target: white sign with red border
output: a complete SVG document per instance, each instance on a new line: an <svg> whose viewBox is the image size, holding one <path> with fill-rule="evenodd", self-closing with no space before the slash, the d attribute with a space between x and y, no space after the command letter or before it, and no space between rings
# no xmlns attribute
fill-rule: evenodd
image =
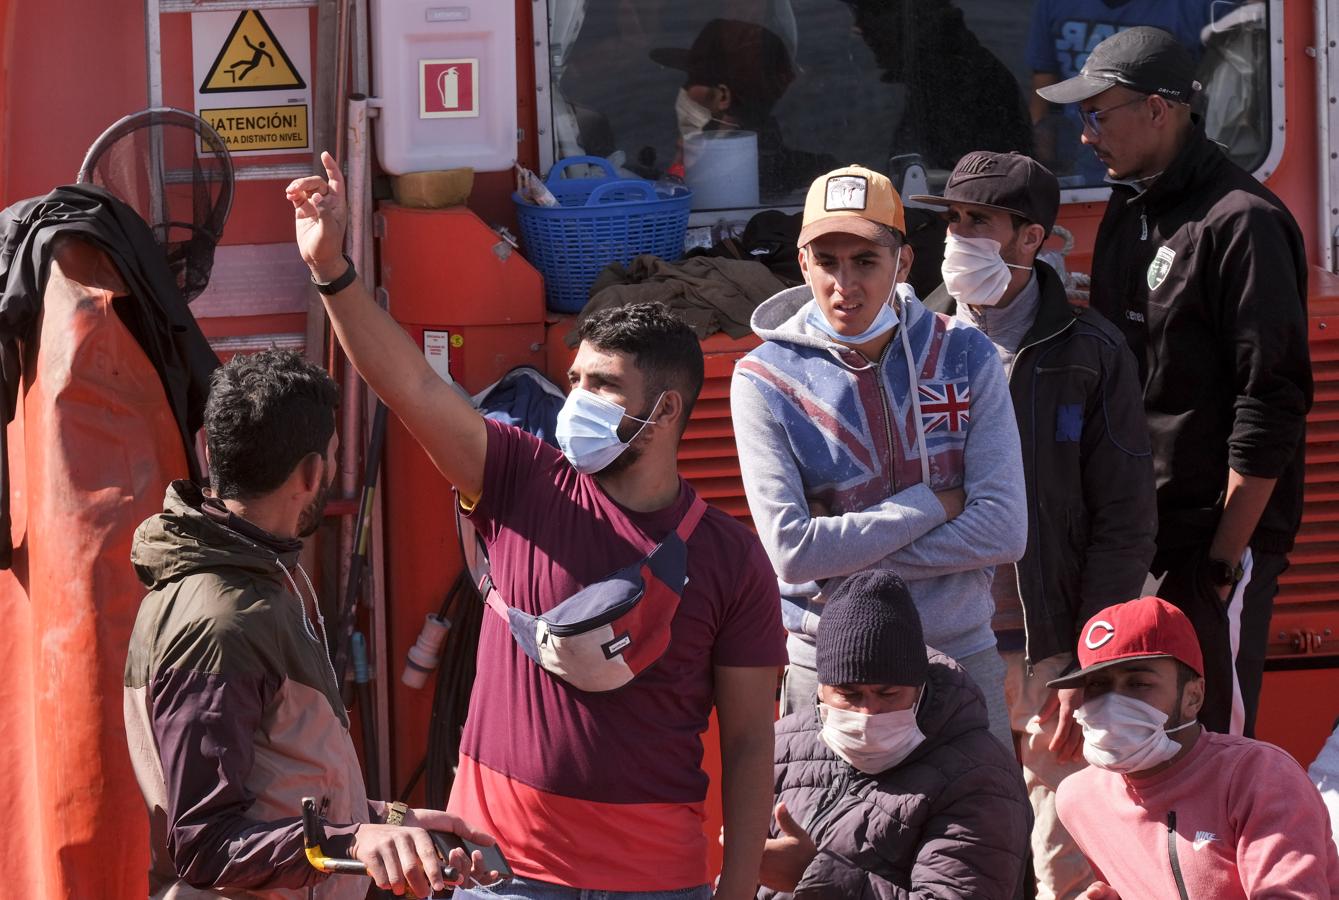
<svg viewBox="0 0 1339 900"><path fill-rule="evenodd" d="M456 59L419 59L419 118L463 118L480 116L479 93L479 60L475 58L460 58Z"/></svg>
<svg viewBox="0 0 1339 900"><path fill-rule="evenodd" d="M425 330L423 334L423 344L425 356L430 367L437 374L445 381L451 384L452 380L449 370L450 354L450 332L441 330Z"/></svg>

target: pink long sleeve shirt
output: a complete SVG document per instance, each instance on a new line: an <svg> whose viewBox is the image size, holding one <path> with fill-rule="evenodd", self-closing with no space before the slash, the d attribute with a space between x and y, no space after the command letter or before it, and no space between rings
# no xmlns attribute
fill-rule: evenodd
<svg viewBox="0 0 1339 900"><path fill-rule="evenodd" d="M1099 878L1112 886L1123 900L1177 900L1235 900L1239 898L1294 898L1312 900L1339 898L1339 855L1329 835L1327 813L1318 793L1294 758L1273 745L1241 737L1202 732L1194 747L1171 767L1150 777L1124 776L1091 766L1063 780L1056 800L1060 819L1094 867ZM1180 893L1174 872L1179 869L1185 892Z"/></svg>

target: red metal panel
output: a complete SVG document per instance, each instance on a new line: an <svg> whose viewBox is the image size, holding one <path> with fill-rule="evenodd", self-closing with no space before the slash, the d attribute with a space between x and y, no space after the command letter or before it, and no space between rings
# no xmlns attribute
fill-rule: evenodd
<svg viewBox="0 0 1339 900"><path fill-rule="evenodd" d="M741 480L729 400L731 378L736 361L760 343L755 336L734 340L723 334L716 334L704 341L705 378L703 388L681 445L679 455L680 471L708 501L752 527Z"/></svg>
<svg viewBox="0 0 1339 900"><path fill-rule="evenodd" d="M538 273L473 214L464 209L423 211L387 204L380 209L385 232L380 244L383 282L389 296L389 310L421 349L425 330L448 332L449 372L467 391L477 392L516 365L544 366L543 287ZM391 709L392 783L398 793L426 750L435 677L421 691L404 686L398 678L405 658L428 614L438 612L447 591L462 568L454 520L452 490L413 438L393 416L387 430L384 497L388 627ZM411 799L422 802L422 786Z"/></svg>
<svg viewBox="0 0 1339 900"><path fill-rule="evenodd" d="M463 207L441 210L419 210L386 203L379 210L382 284L388 295L390 309L398 321L427 324L490 325L513 323L539 323L544 321L542 282L538 272L472 212Z"/></svg>
<svg viewBox="0 0 1339 900"><path fill-rule="evenodd" d="M1316 401L1308 418L1304 516L1289 570L1282 576L1271 625L1269 656L1274 657L1339 654L1339 277L1313 267L1311 277L1309 333Z"/></svg>
<svg viewBox="0 0 1339 900"><path fill-rule="evenodd" d="M1281 747L1290 753L1304 766L1309 766L1330 734L1339 715L1339 676L1332 667L1299 670L1266 672L1257 722L1257 737Z"/></svg>

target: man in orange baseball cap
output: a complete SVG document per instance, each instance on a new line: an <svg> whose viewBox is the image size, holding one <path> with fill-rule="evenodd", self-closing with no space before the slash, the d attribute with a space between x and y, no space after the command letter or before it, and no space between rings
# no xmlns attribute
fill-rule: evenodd
<svg viewBox="0 0 1339 900"><path fill-rule="evenodd" d="M1084 733L1084 756L1091 765L1063 780L1057 793L1058 814L1100 878L1084 895L1092 900L1151 897L1294 897L1339 898L1339 855L1330 836L1325 805L1297 761L1277 747L1252 739L1206 731L1196 719L1204 701L1204 662L1195 628L1182 611L1160 598L1149 596L1105 608L1090 619L1080 634L1078 649L1079 671L1050 682L1050 687L1084 687L1084 702L1074 714Z"/></svg>
<svg viewBox="0 0 1339 900"><path fill-rule="evenodd" d="M816 687L814 639L826 596L852 573L889 568L904 577L923 624L927 643L960 662L985 694L992 733L1012 747L1003 693L1004 666L992 630L991 569L1022 556L1027 522L1018 432L1002 366L991 341L975 328L925 309L906 280L913 254L906 242L903 203L885 175L854 164L822 175L809 188L797 245L805 285L781 292L757 307L750 324L765 343L738 363L730 392L743 480L753 521L781 582L789 656L782 712L813 706Z"/></svg>

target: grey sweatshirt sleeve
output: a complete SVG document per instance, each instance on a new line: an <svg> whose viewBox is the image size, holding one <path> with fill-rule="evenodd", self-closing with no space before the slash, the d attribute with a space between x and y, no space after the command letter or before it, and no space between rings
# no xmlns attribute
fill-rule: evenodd
<svg viewBox="0 0 1339 900"><path fill-rule="evenodd" d="M755 528L779 578L794 584L845 575L868 568L891 553L911 543L945 521L944 508L929 487L920 483L864 510L832 516L811 517L800 472L788 436L772 414L757 387L736 370L731 387L731 409L744 487ZM1015 434L1014 457L1019 453Z"/></svg>
<svg viewBox="0 0 1339 900"><path fill-rule="evenodd" d="M976 332L971 339L985 344L984 348L974 346L971 351L979 360L971 377L970 428L964 447L964 484L966 503L962 513L881 559L878 566L894 569L906 580L917 580L1015 562L1023 556L1027 538L1026 494L1018 430L1004 369L987 337Z"/></svg>

